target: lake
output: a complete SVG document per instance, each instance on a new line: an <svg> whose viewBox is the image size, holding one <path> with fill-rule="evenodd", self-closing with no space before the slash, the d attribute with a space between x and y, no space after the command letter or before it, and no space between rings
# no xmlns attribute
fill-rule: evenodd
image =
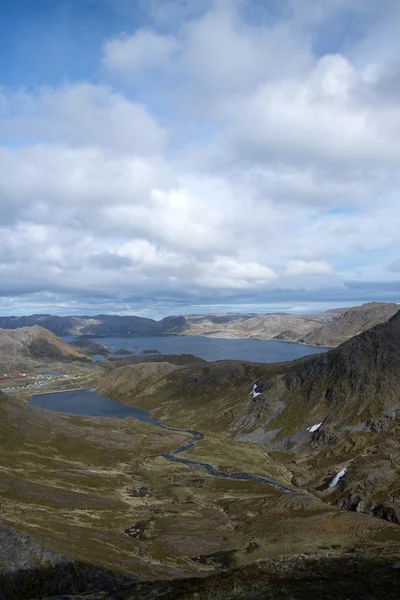
<svg viewBox="0 0 400 600"><path fill-rule="evenodd" d="M49 393L32 395L29 404L45 409L67 414L94 417L115 417L123 419L129 417L134 418L142 422L149 423L158 423L157 419L152 418L150 413L140 408L129 406L123 404L104 397L88 389L82 389L70 391Z"/></svg>
<svg viewBox="0 0 400 600"><path fill-rule="evenodd" d="M326 352L327 349L291 343L267 340L241 339L226 339L199 337L172 336L145 338L123 337L95 337L91 339L108 347L112 353L120 349L129 350L140 356L146 350L156 350L162 354L192 354L208 361L227 360L244 360L254 362L286 362L312 354ZM70 341L77 338L66 335L63 339ZM96 357L97 361L105 358L103 357Z"/></svg>

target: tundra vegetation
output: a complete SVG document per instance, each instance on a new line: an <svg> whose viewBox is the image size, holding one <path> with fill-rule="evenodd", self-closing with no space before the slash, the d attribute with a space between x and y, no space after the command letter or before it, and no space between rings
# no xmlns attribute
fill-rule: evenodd
<svg viewBox="0 0 400 600"><path fill-rule="evenodd" d="M63 366L93 370L91 382L99 394L149 410L163 422L175 428L200 430L205 436L185 453L186 459L209 464L225 473L246 472L275 480L291 490L289 494L263 483L216 478L196 467L167 461L163 456L189 439L190 435L127 419L78 417L52 413L27 404L16 396L0 395L0 477L1 514L7 545L0 534L2 598L38 598L96 590L93 598L113 598L110 588L119 588L118 597L129 599L176 598L304 598L312 593L318 597L357 598L394 598L399 579L397 564L400 547L399 438L400 312L389 320L353 338L330 352L287 363L266 365L234 361L207 363L191 357L170 359L162 356L104 361L93 367L74 355ZM19 547L32 548L21 561Z"/></svg>

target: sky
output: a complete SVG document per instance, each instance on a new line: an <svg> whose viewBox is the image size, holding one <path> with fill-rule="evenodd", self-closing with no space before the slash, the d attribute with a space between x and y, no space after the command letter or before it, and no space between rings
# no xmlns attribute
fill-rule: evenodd
<svg viewBox="0 0 400 600"><path fill-rule="evenodd" d="M1 0L0 13L0 314L135 314L158 318L170 314L213 312L304 312L371 301L400 301L400 0L34 0Z"/></svg>

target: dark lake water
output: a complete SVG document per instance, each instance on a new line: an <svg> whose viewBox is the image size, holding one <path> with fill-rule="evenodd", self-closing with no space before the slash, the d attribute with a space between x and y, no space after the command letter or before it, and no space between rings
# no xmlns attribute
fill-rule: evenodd
<svg viewBox="0 0 400 600"><path fill-rule="evenodd" d="M104 397L88 389L32 395L29 404L46 409L67 414L97 417L114 417L121 418L132 417L142 422L153 423L158 423L158 420L151 417L151 414L144 410L136 407L128 406Z"/></svg>
<svg viewBox="0 0 400 600"><path fill-rule="evenodd" d="M163 354L192 354L208 361L225 360L244 360L254 362L283 362L293 360L311 354L326 352L326 349L285 342L245 339L220 339L201 337L167 336L165 337L146 338L119 337L89 338L108 347L111 352L115 352L120 349L129 350L140 356L146 350L156 350ZM65 340L70 341L76 338L66 335ZM102 360L102 357L95 357ZM120 354L120 358L125 357Z"/></svg>

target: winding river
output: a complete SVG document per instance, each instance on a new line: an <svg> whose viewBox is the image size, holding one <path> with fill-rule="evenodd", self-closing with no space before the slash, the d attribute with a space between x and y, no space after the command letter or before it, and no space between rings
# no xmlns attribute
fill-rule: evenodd
<svg viewBox="0 0 400 600"><path fill-rule="evenodd" d="M204 437L203 433L194 430L174 428L163 424L157 419L152 418L150 413L140 408L126 405L101 396L93 391L86 389L32 395L29 404L42 408L66 414L94 417L115 417L123 419L129 417L137 419L138 421L154 425L166 430L176 433L190 434L193 438L185 442L171 452L162 454L163 458L167 460L203 470L215 477L226 479L242 481L252 481L272 486L284 493L293 493L290 489L271 479L250 474L246 472L226 473L218 470L209 464L188 460L180 456Z"/></svg>
<svg viewBox="0 0 400 600"><path fill-rule="evenodd" d="M253 481L270 485L285 493L292 493L292 490L271 479L253 475L245 472L233 473L226 473L219 471L209 464L193 461L178 457L177 455L181 454L194 446L194 444L204 438L204 435L200 432L193 430L183 430L174 428L158 423L156 424L160 427L177 433L187 433L192 435L192 439L182 444L175 450L169 453L161 454L165 459L171 461L202 469L211 475L220 478L244 481Z"/></svg>

